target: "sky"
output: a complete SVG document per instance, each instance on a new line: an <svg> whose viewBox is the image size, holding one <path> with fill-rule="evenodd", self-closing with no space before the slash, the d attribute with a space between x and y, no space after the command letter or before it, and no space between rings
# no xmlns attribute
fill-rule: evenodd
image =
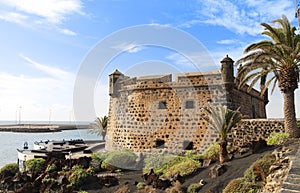
<svg viewBox="0 0 300 193"><path fill-rule="evenodd" d="M137 76L155 74L180 73L201 70L220 69L219 61L228 54L236 62L243 54L243 50L250 44L267 38L261 35L263 29L259 24L263 22L269 23L285 14L296 27L294 0L246 0L242 1L234 0L149 0L145 1L139 0L0 0L0 121L71 121L76 119L75 111L82 111L74 103L74 97L75 91L86 63L93 53L94 64L102 67L92 66L90 70L93 77L86 77L97 81L94 85L81 84L82 96L80 103L80 108L93 106L93 113L79 119L91 121L97 116L107 115L109 98L108 93L108 75L117 69L129 76ZM204 52L215 62L203 64L200 68L195 68L188 59L172 47L158 46L150 42L159 38L145 32L134 34L125 31L144 25L165 29L169 28L194 38L202 47L199 53L190 53L189 58L203 58L200 52ZM277 89L269 98L270 102L267 106L267 115L271 118L283 118L283 97ZM105 40L123 33L128 33L129 39L120 40L110 48L117 50L117 54L110 59L108 63L100 64L108 54L102 51L97 52L97 45L104 45ZM297 117L300 117L299 90L295 92ZM151 44L142 45L134 39L142 33L143 38ZM175 47L185 43L184 39L177 38ZM85 94L85 88L92 90L92 95Z"/></svg>

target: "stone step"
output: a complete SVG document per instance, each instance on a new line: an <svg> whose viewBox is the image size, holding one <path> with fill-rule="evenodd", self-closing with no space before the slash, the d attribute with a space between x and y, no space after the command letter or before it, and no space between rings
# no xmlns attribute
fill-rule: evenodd
<svg viewBox="0 0 300 193"><path fill-rule="evenodd" d="M284 182L282 186L283 189L296 190L298 190L300 193L299 189L300 191L300 186L299 182L295 184L296 183L292 183Z"/></svg>
<svg viewBox="0 0 300 193"><path fill-rule="evenodd" d="M289 174L300 174L300 167L292 167L295 165L293 165L289 172Z"/></svg>
<svg viewBox="0 0 300 193"><path fill-rule="evenodd" d="M300 184L300 176L296 177L294 177L288 176L285 181L285 182L293 184Z"/></svg>
<svg viewBox="0 0 300 193"><path fill-rule="evenodd" d="M296 190L282 189L281 189L280 193L300 193L300 191Z"/></svg>

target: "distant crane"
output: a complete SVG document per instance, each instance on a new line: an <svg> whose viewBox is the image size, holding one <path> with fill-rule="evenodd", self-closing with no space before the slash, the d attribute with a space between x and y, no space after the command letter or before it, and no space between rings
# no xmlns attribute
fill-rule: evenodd
<svg viewBox="0 0 300 193"><path fill-rule="evenodd" d="M298 20L298 28L300 32L300 4L296 2L298 1L294 0L295 8L296 8L295 12L295 16Z"/></svg>

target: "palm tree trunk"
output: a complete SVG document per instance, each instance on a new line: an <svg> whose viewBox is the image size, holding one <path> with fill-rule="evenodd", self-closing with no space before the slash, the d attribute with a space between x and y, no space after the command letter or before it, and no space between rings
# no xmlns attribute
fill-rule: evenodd
<svg viewBox="0 0 300 193"><path fill-rule="evenodd" d="M295 110L294 91L287 91L283 93L284 97L284 109L285 127L285 132L289 134L291 138L296 138L300 137L300 131L297 126L297 123Z"/></svg>
<svg viewBox="0 0 300 193"><path fill-rule="evenodd" d="M219 142L220 150L219 154L220 164L222 164L229 161L228 153L227 148L227 141L225 140L221 140L223 141Z"/></svg>

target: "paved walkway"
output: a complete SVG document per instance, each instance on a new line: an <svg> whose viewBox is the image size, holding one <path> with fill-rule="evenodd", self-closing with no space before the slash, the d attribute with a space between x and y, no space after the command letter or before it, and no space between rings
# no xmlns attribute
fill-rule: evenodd
<svg viewBox="0 0 300 193"><path fill-rule="evenodd" d="M297 152L291 162L291 168L289 172L287 177L282 186L281 193L300 193L300 144Z"/></svg>

